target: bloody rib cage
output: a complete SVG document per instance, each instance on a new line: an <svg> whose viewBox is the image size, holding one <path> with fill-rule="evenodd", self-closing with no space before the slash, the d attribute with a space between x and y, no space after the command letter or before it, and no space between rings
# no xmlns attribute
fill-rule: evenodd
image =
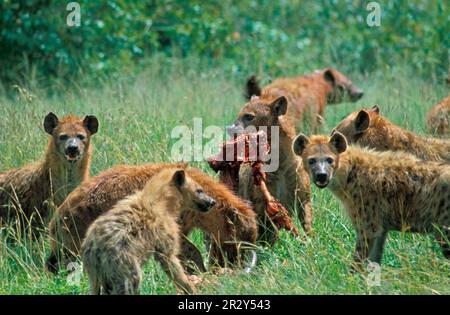
<svg viewBox="0 0 450 315"><path fill-rule="evenodd" d="M285 229L291 232L297 236L299 235L298 230L292 221L287 210L269 191L266 185L266 181L267 177L262 168L265 159L270 151L270 147L267 140L267 134L261 130L260 131L251 133L244 133L231 140L224 142L220 152L216 155L207 159L210 166L215 172L220 172L220 181L222 182L235 192L238 192L239 178L239 170L242 163L248 163L252 166L254 184L259 186L267 203L266 213L278 229Z"/></svg>

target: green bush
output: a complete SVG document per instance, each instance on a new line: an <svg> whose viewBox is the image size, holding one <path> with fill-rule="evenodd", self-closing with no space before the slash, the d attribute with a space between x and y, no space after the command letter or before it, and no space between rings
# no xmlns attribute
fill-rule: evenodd
<svg viewBox="0 0 450 315"><path fill-rule="evenodd" d="M381 27L369 27L366 23L368 1L346 0L277 1L267 0L238 1L224 0L150 0L134 1L120 0L78 1L81 7L81 27L68 27L66 23L68 1L54 0L0 0L0 78L9 81L36 68L37 74L53 77L67 77L85 71L97 73L108 73L144 62L156 53L180 57L199 56L208 63L218 63L231 71L287 73L294 67L301 65L305 68L322 67L329 64L338 64L346 66L351 70L369 72L406 61L420 73L442 76L447 72L449 44L449 8L445 1L380 1L382 13Z"/></svg>

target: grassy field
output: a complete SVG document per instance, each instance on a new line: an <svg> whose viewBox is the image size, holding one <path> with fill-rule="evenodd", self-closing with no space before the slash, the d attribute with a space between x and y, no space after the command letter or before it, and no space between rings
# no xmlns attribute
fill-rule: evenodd
<svg viewBox="0 0 450 315"><path fill-rule="evenodd" d="M156 65L133 75L125 74L121 77L104 81L99 87L88 88L73 83L70 88L54 86L60 93L52 95L39 88L39 82L30 81L17 88L14 98L0 97L0 172L42 158L47 138L42 126L43 119L50 110L60 116L68 113L97 115L100 122L99 133L94 136L94 152L91 174L94 175L116 164L135 164L147 162L170 161L171 131L173 127L184 124L190 126L194 117L203 117L203 126L214 125L223 127L233 121L236 114L243 103L242 88L246 74L234 77L225 76L218 70L201 71L193 68L174 67L171 71L163 71ZM313 195L315 236L306 245L283 232L280 240L273 249L259 249L259 267L250 275L237 274L221 276L206 274L199 292L203 294L450 294L449 262L443 257L437 244L432 236L391 233L386 244L380 286L369 287L363 275L349 273L355 238L354 231L341 206L328 190L319 190L313 187ZM322 132L327 133L346 115L354 110L379 104L383 114L396 123L420 134L424 134L424 117L430 107L449 92L441 82L423 80L401 67L397 69L382 69L376 74L365 77L359 74L349 75L355 83L366 91L364 98L356 104L347 103L328 107L326 111L326 126ZM55 277L44 272L44 264L49 245L45 236L41 241L31 242L25 238L15 245L5 243L5 236L12 231L0 229L0 294L88 294L87 279L84 275L79 283L71 284L64 272ZM175 294L175 289L158 265L152 259L146 268L142 294ZM192 238L207 256L200 232L193 232ZM211 173L205 162L192 163ZM310 71L315 69L293 69L291 74ZM262 76L263 81L270 78Z"/></svg>

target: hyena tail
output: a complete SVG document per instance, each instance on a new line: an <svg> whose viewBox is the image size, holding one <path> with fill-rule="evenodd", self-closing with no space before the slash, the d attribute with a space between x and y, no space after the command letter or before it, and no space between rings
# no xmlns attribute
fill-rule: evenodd
<svg viewBox="0 0 450 315"><path fill-rule="evenodd" d="M244 95L246 99L250 100L252 96L260 96L261 94L261 89L255 75L253 75L247 80L246 85L245 93Z"/></svg>

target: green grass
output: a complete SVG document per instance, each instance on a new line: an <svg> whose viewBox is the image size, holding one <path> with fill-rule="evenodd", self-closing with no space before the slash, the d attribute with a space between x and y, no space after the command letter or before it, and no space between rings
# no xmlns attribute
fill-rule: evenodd
<svg viewBox="0 0 450 315"><path fill-rule="evenodd" d="M17 88L14 98L0 97L0 172L42 158L47 138L42 126L43 119L50 110L60 116L70 113L81 115L94 114L100 119L100 132L93 138L94 150L91 174L94 175L116 164L135 164L147 162L170 161L171 129L180 124L191 126L193 117L202 117L204 126L211 125L224 126L232 122L243 103L242 92L244 77L229 77L214 69L205 71L189 66L163 71L156 65L135 75L125 74L117 79L105 80L95 89L75 84L70 87L56 86L60 93L52 94L39 88L39 83L31 80ZM449 262L444 258L432 236L391 233L387 241L382 270L381 287L368 287L363 275L349 273L355 238L354 232L342 206L327 190L319 190L313 187L313 195L315 236L306 245L283 232L280 240L273 249L259 249L259 267L250 275L238 274L220 276L206 273L200 293L208 294L450 294ZM349 76L367 92L363 99L355 104L347 103L328 107L326 111L326 126L323 133L328 133L345 115L359 108L379 104L384 115L396 123L420 134L424 133L424 117L428 109L448 92L443 83L419 79L400 66L395 69L381 69L375 74L366 77L357 74ZM48 249L47 237L35 242L24 239L15 244L7 243L5 237L10 231L0 228L0 294L88 294L87 278L83 276L79 285L68 285L66 273L55 277L44 272L44 264ZM174 294L175 289L158 265L152 259L147 266L142 294ZM192 238L207 257L201 233L196 231ZM212 174L205 162L193 163ZM301 72L314 69L301 69Z"/></svg>

